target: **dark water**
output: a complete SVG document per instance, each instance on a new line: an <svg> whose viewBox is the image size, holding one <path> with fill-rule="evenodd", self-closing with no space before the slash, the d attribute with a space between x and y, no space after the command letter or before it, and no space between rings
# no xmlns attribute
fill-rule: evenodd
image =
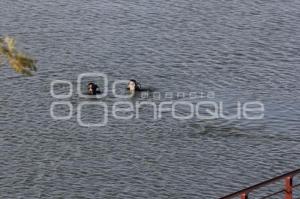
<svg viewBox="0 0 300 199"><path fill-rule="evenodd" d="M300 2L296 0L281 1L277 0L231 1L220 0L204 1L190 0L148 1L95 1L63 0L59 1L19 0L0 0L0 34L14 36L19 43L19 47L37 57L39 70L34 77L26 78L13 73L7 66L1 67L0 86L1 97L0 108L0 198L217 198L252 184L299 167L300 163L300 110L300 33ZM182 121L166 116L156 121L152 119L147 108L140 110L141 118L128 121L115 120L110 116L107 126L89 128L79 126L76 120L76 106L81 102L94 100L79 98L77 94L66 100L56 100L50 94L50 82L56 79L72 81L75 89L78 74L94 71L108 74L109 80L136 78L144 85L154 88L158 92L215 92L214 101L223 101L229 113L234 108L237 101L261 101L265 107L265 117L261 120L200 120L196 118ZM75 108L72 119L65 121L52 119L49 111L51 103L56 101L70 101ZM99 116L96 111L86 109L84 115L95 121ZM109 97L100 100L111 106L120 99ZM149 98L159 104L162 100ZM141 99L137 97L130 101Z"/></svg>

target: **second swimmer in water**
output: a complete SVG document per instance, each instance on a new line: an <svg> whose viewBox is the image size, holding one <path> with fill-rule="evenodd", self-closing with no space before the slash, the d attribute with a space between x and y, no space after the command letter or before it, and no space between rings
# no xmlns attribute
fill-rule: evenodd
<svg viewBox="0 0 300 199"><path fill-rule="evenodd" d="M131 91L130 92L140 91L144 90L141 88L140 82L139 84L136 80L132 79L130 80L129 81L127 86L127 90Z"/></svg>
<svg viewBox="0 0 300 199"><path fill-rule="evenodd" d="M138 91L143 92L153 92L153 89L149 88L142 88L140 83L134 79L130 79L132 80L129 80L127 87L127 91L128 90L133 93L134 92Z"/></svg>
<svg viewBox="0 0 300 199"><path fill-rule="evenodd" d="M101 93L99 89L98 85L94 84L96 83L90 82L88 85L88 89L87 87L88 91L88 94L91 95L95 95Z"/></svg>

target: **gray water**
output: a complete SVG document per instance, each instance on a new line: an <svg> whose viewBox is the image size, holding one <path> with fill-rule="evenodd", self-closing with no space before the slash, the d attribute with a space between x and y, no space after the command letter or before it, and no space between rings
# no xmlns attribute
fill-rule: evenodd
<svg viewBox="0 0 300 199"><path fill-rule="evenodd" d="M239 1L212 0L208 1L186 0L155 1L151 0L134 1L112 0L95 1L79 0L42 1L38 0L0 0L0 35L11 35L17 39L19 47L34 56L38 61L38 72L32 77L24 77L14 73L6 66L1 66L0 85L0 198L216 198L296 168L300 167L300 110L300 55L300 4L299 0ZM141 118L128 121L114 119L110 116L106 127L80 127L76 120L76 107L82 101L103 101L110 107L120 99L109 96L100 100L80 98L75 91L70 99L62 100L54 99L50 93L50 85L53 80L69 80L76 89L78 74L95 71L107 74L111 85L114 80L136 78L145 86L153 88L157 92L215 92L215 102L224 102L227 112L232 112L237 101L260 101L265 105L264 120L226 120L222 119L202 120L196 118L180 121L165 114L161 120L152 120L151 109L144 108L140 112ZM74 107L73 117L69 120L54 120L50 115L50 104L56 101L70 101ZM98 111L86 108L83 116L94 122L99 118ZM141 95L127 101L133 102L141 100ZM160 103L165 99L148 99Z"/></svg>

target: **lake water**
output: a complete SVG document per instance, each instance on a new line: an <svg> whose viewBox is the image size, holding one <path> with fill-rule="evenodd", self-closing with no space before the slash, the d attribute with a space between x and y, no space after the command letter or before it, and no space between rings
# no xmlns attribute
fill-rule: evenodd
<svg viewBox="0 0 300 199"><path fill-rule="evenodd" d="M17 39L19 47L34 56L38 61L38 72L32 77L23 77L13 72L6 66L1 66L0 85L0 198L217 198L282 173L298 168L300 164L300 82L300 24L300 1L260 0L251 1L221 0L202 1L192 0L181 1L177 0L161 1L146 0L136 1L115 0L111 1L81 0L41 1L37 0L0 0L0 35L11 35ZM78 75L87 72L100 72L108 75L110 91L114 80L138 79L143 86L153 88L155 92L215 93L213 101L223 102L227 112L234 112L237 102L261 101L264 105L264 118L259 120L238 119L232 120L219 119L203 120L196 117L182 121L171 117L166 112L160 120L152 120L150 107L140 110L140 119L116 120L109 114L107 125L102 127L82 127L76 121L78 103L87 102L105 102L110 109L119 99L110 94L101 100L80 98L75 90L71 98L61 100L53 98L50 93L50 85L53 80L66 80L71 82L76 91ZM75 109L70 120L54 120L50 114L50 105L57 101L69 101ZM102 116L98 111L87 107L82 114L83 119L95 122ZM69 114L65 106L55 111L65 115ZM196 102L203 99L199 96L194 99L183 97L186 101ZM166 99L155 99L150 97L146 101L160 103ZM140 95L126 101L133 102L143 100ZM181 114L189 114L182 106ZM68 90L64 87L57 85L57 89Z"/></svg>

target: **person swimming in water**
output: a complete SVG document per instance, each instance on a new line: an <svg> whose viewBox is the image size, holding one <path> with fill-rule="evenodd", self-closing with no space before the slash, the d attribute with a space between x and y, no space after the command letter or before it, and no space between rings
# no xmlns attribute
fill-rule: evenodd
<svg viewBox="0 0 300 199"><path fill-rule="evenodd" d="M133 79L130 79L127 86L127 90L131 91L129 92L144 91L151 91L151 89L146 89L141 87L140 83ZM91 82L90 83L89 82L87 87L88 93L88 95L95 95L101 93L101 91L99 89L98 85L94 84L96 83Z"/></svg>
<svg viewBox="0 0 300 199"><path fill-rule="evenodd" d="M101 93L99 89L98 85L94 84L96 83L90 82L88 85L88 94L91 95L95 95L99 93Z"/></svg>
<svg viewBox="0 0 300 199"><path fill-rule="evenodd" d="M129 92L142 91L142 89L140 83L139 84L136 80L132 79L130 80L129 81L127 86L127 90L131 91Z"/></svg>

